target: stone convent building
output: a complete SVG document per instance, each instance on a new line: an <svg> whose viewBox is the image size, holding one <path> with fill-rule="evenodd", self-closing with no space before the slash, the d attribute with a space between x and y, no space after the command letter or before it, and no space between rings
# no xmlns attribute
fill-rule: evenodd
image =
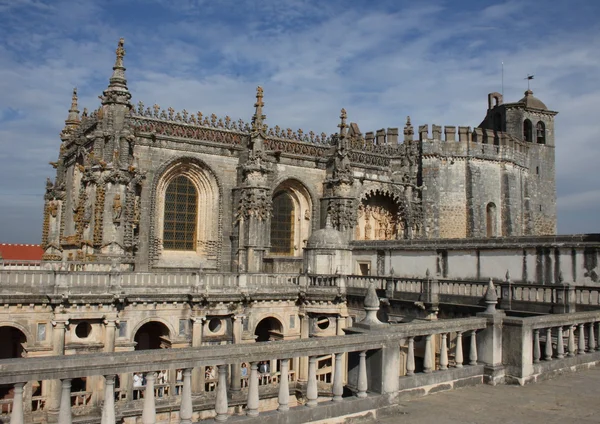
<svg viewBox="0 0 600 424"><path fill-rule="evenodd" d="M262 87L258 87L251 122L223 117L132 102L125 75L123 40L119 41L112 75L97 110L79 112L76 90L62 134L55 179L47 181L42 244L46 261L119 261L122 270L151 271L186 268L225 272L297 272L303 268L303 250L311 234L325 226L327 221L350 240L455 239L555 234L556 229L554 113L528 89L520 101L505 104L500 93L490 93L485 117L478 127L426 125L413 126L409 116L404 127L362 132L358 124L350 121L342 109L337 133L328 135L267 125Z"/></svg>

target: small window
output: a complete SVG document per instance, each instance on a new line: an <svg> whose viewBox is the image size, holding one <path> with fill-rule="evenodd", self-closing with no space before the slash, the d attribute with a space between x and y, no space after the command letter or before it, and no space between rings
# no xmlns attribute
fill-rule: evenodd
<svg viewBox="0 0 600 424"><path fill-rule="evenodd" d="M545 144L546 140L545 135L545 126L543 122L539 121L536 125L537 143L540 144Z"/></svg>
<svg viewBox="0 0 600 424"><path fill-rule="evenodd" d="M37 328L37 340L40 341L45 341L46 339L46 324L44 323L38 323Z"/></svg>
<svg viewBox="0 0 600 424"><path fill-rule="evenodd" d="M221 329L222 325L221 319L217 318L212 318L208 323L208 328L211 333L217 333Z"/></svg>
<svg viewBox="0 0 600 424"><path fill-rule="evenodd" d="M359 275L371 275L371 263L369 262L358 262L358 271Z"/></svg>
<svg viewBox="0 0 600 424"><path fill-rule="evenodd" d="M179 336L185 336L187 333L187 320L185 319L180 319L179 322Z"/></svg>
<svg viewBox="0 0 600 424"><path fill-rule="evenodd" d="M541 204L540 206L539 204L539 211L542 212L542 208L543 209Z"/></svg>
<svg viewBox="0 0 600 424"><path fill-rule="evenodd" d="M540 173L540 171L539 166L536 166L536 174L539 175Z"/></svg>
<svg viewBox="0 0 600 424"><path fill-rule="evenodd" d="M122 338L127 336L127 321L121 321L119 324L119 337L121 337Z"/></svg>
<svg viewBox="0 0 600 424"><path fill-rule="evenodd" d="M523 124L523 137L525 141L532 142L533 140L533 130L531 121L528 119L526 119Z"/></svg>
<svg viewBox="0 0 600 424"><path fill-rule="evenodd" d="M76 327L75 329L75 333L78 338L83 339L87 338L91 333L92 329L91 325L87 322L80 322Z"/></svg>

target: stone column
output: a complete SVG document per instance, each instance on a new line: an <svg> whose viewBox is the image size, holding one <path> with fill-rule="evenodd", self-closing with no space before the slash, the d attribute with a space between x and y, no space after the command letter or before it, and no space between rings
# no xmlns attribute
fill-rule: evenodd
<svg viewBox="0 0 600 424"><path fill-rule="evenodd" d="M191 383L192 369L188 368L183 370L183 385L181 398L180 413L180 424L192 424L193 407L192 404L192 394Z"/></svg>
<svg viewBox="0 0 600 424"><path fill-rule="evenodd" d="M241 389L241 363L232 363L231 366L231 392L239 392ZM236 344L241 343L242 337L242 316L233 316L232 319L233 329L232 333L233 337L233 343Z"/></svg>
<svg viewBox="0 0 600 424"><path fill-rule="evenodd" d="M447 338L447 334L442 332L441 337L440 358L440 370L447 370L448 368L448 357Z"/></svg>
<svg viewBox="0 0 600 424"><path fill-rule="evenodd" d="M406 370L406 375L409 376L414 375L415 368L414 349L414 337L408 337L407 357Z"/></svg>
<svg viewBox="0 0 600 424"><path fill-rule="evenodd" d="M278 411L289 411L289 384L288 377L289 363L289 359L281 359L280 362L279 392L278 401L279 405L278 407Z"/></svg>
<svg viewBox="0 0 600 424"><path fill-rule="evenodd" d="M71 405L71 379L65 379L61 381L61 389L60 408L58 416L58 424L72 424Z"/></svg>
<svg viewBox="0 0 600 424"><path fill-rule="evenodd" d="M104 352L115 352L115 343L116 323L116 319L112 318L108 318L104 320L105 328L105 335Z"/></svg>
<svg viewBox="0 0 600 424"><path fill-rule="evenodd" d="M299 361L298 381L305 382L308 380L309 357L301 357ZM299 314L300 324L300 339L309 339L309 316L305 313L303 314Z"/></svg>
<svg viewBox="0 0 600 424"><path fill-rule="evenodd" d="M593 353L596 349L596 344L594 330L594 324L593 322L589 324L589 330L588 343L589 351Z"/></svg>
<svg viewBox="0 0 600 424"><path fill-rule="evenodd" d="M336 334L339 335L345 335L344 328L346 328L346 317L339 316L338 318L337 316L337 323ZM343 371L342 378L342 383L348 382L347 381L347 354L343 354L342 357L342 362L341 366Z"/></svg>
<svg viewBox="0 0 600 424"><path fill-rule="evenodd" d="M426 335L425 338L425 350L423 364L423 372L426 373L431 373L433 369L432 362L433 364L432 345L432 335Z"/></svg>
<svg viewBox="0 0 600 424"><path fill-rule="evenodd" d="M142 415L142 424L156 424L156 412L155 405L154 388L154 384L156 376L155 372L147 372L146 375L146 387L144 393L144 399Z"/></svg>
<svg viewBox="0 0 600 424"><path fill-rule="evenodd" d="M545 353L545 360L548 361L552 360L553 349L552 348L552 336L551 327L548 327L546 331Z"/></svg>
<svg viewBox="0 0 600 424"><path fill-rule="evenodd" d="M64 355L65 339L65 330L69 323L68 319L60 318L62 319L56 319L52 321L53 329L52 335L53 347L53 355ZM61 401L62 391L62 384L60 380L51 380L49 386L48 407L50 416L49 421L55 420L59 410Z"/></svg>
<svg viewBox="0 0 600 424"><path fill-rule="evenodd" d="M561 359L564 358L564 345L563 334L563 330L562 326L558 326L560 327L557 327L557 358Z"/></svg>
<svg viewBox="0 0 600 424"><path fill-rule="evenodd" d="M248 385L247 415L253 417L259 415L259 396L258 373L258 363L256 362L251 363L251 368Z"/></svg>
<svg viewBox="0 0 600 424"><path fill-rule="evenodd" d="M344 354L342 353L335 354L335 367L334 371L333 392L333 396L332 401L342 401L343 391L343 362Z"/></svg>
<svg viewBox="0 0 600 424"><path fill-rule="evenodd" d="M114 391L115 375L106 375L105 378L105 389L104 402L102 412L101 424L115 424L116 421L115 414Z"/></svg>
<svg viewBox="0 0 600 424"><path fill-rule="evenodd" d="M584 324L578 324L579 333L578 340L578 354L584 354L585 352L586 345L585 340L585 333Z"/></svg>
<svg viewBox="0 0 600 424"><path fill-rule="evenodd" d="M25 383L15 383L14 388L14 394L12 406L12 410L10 420L10 424L24 424L24 416L23 393Z"/></svg>
<svg viewBox="0 0 600 424"><path fill-rule="evenodd" d="M192 347L200 347L202 344L203 329L203 325L206 319L205 317L192 317ZM204 383L205 376L203 367L195 367L192 371L192 389L193 393L198 393L204 391L205 381Z"/></svg>
<svg viewBox="0 0 600 424"><path fill-rule="evenodd" d="M477 365L478 355L477 351L476 330L472 330L471 333L470 340L469 365Z"/></svg>
<svg viewBox="0 0 600 424"><path fill-rule="evenodd" d="M368 397L367 396L368 382L367 378L366 361L366 351L361 351L359 355L359 364L358 377L357 392L356 396L360 398Z"/></svg>
<svg viewBox="0 0 600 424"><path fill-rule="evenodd" d="M306 406L312 407L317 405L318 393L316 374L316 365L317 357L310 357L308 360L308 371L307 394L307 401Z"/></svg>
<svg viewBox="0 0 600 424"><path fill-rule="evenodd" d="M462 332L458 331L460 332L457 332L456 340L455 357L455 364L456 368L462 368L463 366L463 359L462 338Z"/></svg>
<svg viewBox="0 0 600 424"><path fill-rule="evenodd" d="M227 387L227 365L218 365L218 384L217 388L215 409L216 415L214 419L220 422L228 420L228 410Z"/></svg>

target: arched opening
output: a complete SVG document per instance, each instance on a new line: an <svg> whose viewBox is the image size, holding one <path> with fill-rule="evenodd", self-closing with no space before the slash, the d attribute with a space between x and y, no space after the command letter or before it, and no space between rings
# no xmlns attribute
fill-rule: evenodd
<svg viewBox="0 0 600 424"><path fill-rule="evenodd" d="M491 202L486 205L486 237L497 237L497 218L496 205Z"/></svg>
<svg viewBox="0 0 600 424"><path fill-rule="evenodd" d="M283 326L281 322L277 319L273 317L267 317L260 321L256 327L254 334L256 335L255 342L264 342L282 339L283 335Z"/></svg>
<svg viewBox="0 0 600 424"><path fill-rule="evenodd" d="M196 226L198 199L197 191L190 179L185 176L181 175L173 179L167 187L165 194L163 229L163 243L164 249L175 250L195 250L196 246Z"/></svg>
<svg viewBox="0 0 600 424"><path fill-rule="evenodd" d="M275 195L273 199L273 216L271 220L271 253L278 255L292 255L294 251L294 225L295 221L294 206L291 196L287 192L283 191Z"/></svg>
<svg viewBox="0 0 600 424"><path fill-rule="evenodd" d="M528 119L526 119L523 124L523 137L525 141L532 142L533 140L533 130L531 121Z"/></svg>
<svg viewBox="0 0 600 424"><path fill-rule="evenodd" d="M359 207L357 227L355 230L355 238L358 240L392 240L397 238L401 238L404 231L404 221L399 218L399 206L395 200L388 194L376 193L370 193L367 197L363 198Z"/></svg>
<svg viewBox="0 0 600 424"><path fill-rule="evenodd" d="M135 350L145 350L171 348L171 344L169 331L166 325L156 321L151 321L141 326L136 333L133 340L136 342Z"/></svg>
<svg viewBox="0 0 600 424"><path fill-rule="evenodd" d="M539 121L536 125L537 144L545 144L546 140L545 125L542 121Z"/></svg>
<svg viewBox="0 0 600 424"><path fill-rule="evenodd" d="M15 327L5 326L0 327L0 339L2 342L0 345L0 359L19 358L24 356L25 351L24 346L26 343L26 337L24 333Z"/></svg>
<svg viewBox="0 0 600 424"><path fill-rule="evenodd" d="M274 255L291 256L301 256L306 242L310 235L311 230L312 210L312 203L310 195L308 191L303 184L296 180L291 179L280 183L273 192L273 215L271 219L271 228L270 239L271 245L270 254Z"/></svg>

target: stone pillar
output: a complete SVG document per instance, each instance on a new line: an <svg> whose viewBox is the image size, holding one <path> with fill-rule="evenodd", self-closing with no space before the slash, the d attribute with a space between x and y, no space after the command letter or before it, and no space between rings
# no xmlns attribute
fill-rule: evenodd
<svg viewBox="0 0 600 424"><path fill-rule="evenodd" d="M553 349L552 348L552 336L551 327L548 327L546 331L545 353L545 360L548 361L552 360Z"/></svg>
<svg viewBox="0 0 600 424"><path fill-rule="evenodd" d="M359 355L359 364L358 377L357 392L356 396L360 398L367 397L367 391L368 385L366 363L366 351L361 351Z"/></svg>
<svg viewBox="0 0 600 424"><path fill-rule="evenodd" d="M202 344L203 330L203 326L206 319L205 317L192 317L192 347L200 347ZM192 389L193 393L198 393L204 391L205 385L205 378L204 371L203 367L195 367L192 371Z"/></svg>
<svg viewBox="0 0 600 424"><path fill-rule="evenodd" d="M477 331L476 330L472 330L471 332L470 341L469 364L470 365L477 365L478 358L477 347L476 335Z"/></svg>
<svg viewBox="0 0 600 424"><path fill-rule="evenodd" d="M345 335L344 329L347 325L347 318L342 316L338 316L337 319L336 335ZM342 353L341 365L342 371L343 369L342 376L342 384L348 381L347 378L347 355Z"/></svg>
<svg viewBox="0 0 600 424"><path fill-rule="evenodd" d="M192 424L192 416L193 412L192 401L192 392L191 385L192 369L188 368L183 370L183 385L181 398L180 413L180 424Z"/></svg>
<svg viewBox="0 0 600 424"><path fill-rule="evenodd" d="M248 416L258 416L259 412L258 410L259 406L259 395L258 372L258 362L252 362L248 385L247 413Z"/></svg>
<svg viewBox="0 0 600 424"><path fill-rule="evenodd" d="M560 359L564 358L564 353L565 353L564 349L563 330L562 326L558 326L560 327L557 327L557 358Z"/></svg>
<svg viewBox="0 0 600 424"><path fill-rule="evenodd" d="M432 335L426 335L425 338L425 350L423 364L423 372L426 373L431 373L433 369L433 365L432 344Z"/></svg>
<svg viewBox="0 0 600 424"><path fill-rule="evenodd" d="M106 375L105 378L105 389L104 402L102 412L101 424L115 424L116 421L115 414L114 391L115 375Z"/></svg>
<svg viewBox="0 0 600 424"><path fill-rule="evenodd" d="M71 379L65 379L61 381L61 387L60 408L58 416L58 424L72 424L71 405Z"/></svg>
<svg viewBox="0 0 600 424"><path fill-rule="evenodd" d="M343 391L343 361L344 353L336 353L335 356L335 367L334 371L333 392L333 396L332 401L342 401Z"/></svg>
<svg viewBox="0 0 600 424"><path fill-rule="evenodd" d="M578 340L578 354L584 354L585 352L586 347L585 338L585 333L584 324L578 324L579 333Z"/></svg>
<svg viewBox="0 0 600 424"><path fill-rule="evenodd" d="M573 325L570 325L568 331L569 331L568 336L568 356L571 357L575 356L576 352L574 335L575 329Z"/></svg>
<svg viewBox="0 0 600 424"><path fill-rule="evenodd" d="M289 411L289 380L288 382L289 374L288 372L289 368L289 359L281 359L280 362L279 392L278 401L279 405L278 407L278 411Z"/></svg>
<svg viewBox="0 0 600 424"><path fill-rule="evenodd" d="M218 384L217 388L215 409L216 415L214 419L220 422L228 420L228 410L227 387L227 365L218 365Z"/></svg>
<svg viewBox="0 0 600 424"><path fill-rule="evenodd" d="M307 382L308 378L309 357L301 357L299 361L298 381L303 382ZM300 339L309 339L309 319L308 314L304 314L299 314L300 324Z"/></svg>
<svg viewBox="0 0 600 424"><path fill-rule="evenodd" d="M316 365L317 357L310 357L308 360L308 371L307 394L307 401L306 406L312 407L317 405L318 394L316 374Z"/></svg>
<svg viewBox="0 0 600 424"><path fill-rule="evenodd" d="M12 410L10 420L10 424L24 424L24 416L23 393L25 383L15 383L14 388L14 394L12 406Z"/></svg>
<svg viewBox="0 0 600 424"><path fill-rule="evenodd" d="M241 389L241 363L232 363L231 366L231 392L239 392ZM242 339L242 322L243 316L233 316L232 319L233 329L232 327L233 343L236 344L241 343Z"/></svg>
<svg viewBox="0 0 600 424"><path fill-rule="evenodd" d="M64 355L65 337L65 332L66 328L69 323L68 319L62 317L59 319L52 320L53 330L52 334L53 350L53 355ZM55 421L60 407L62 392L62 384L60 380L51 380L49 386L48 404L49 414L50 415L49 420L51 422Z"/></svg>
<svg viewBox="0 0 600 424"><path fill-rule="evenodd" d="M407 357L406 370L406 375L409 376L414 375L415 368L414 349L414 337L408 337Z"/></svg>
<svg viewBox="0 0 600 424"><path fill-rule="evenodd" d="M146 387L144 393L144 399L142 417L142 424L156 424L156 411L155 407L154 386L156 375L154 372L147 372L146 375Z"/></svg>
<svg viewBox="0 0 600 424"><path fill-rule="evenodd" d="M116 319L113 318L104 320L105 328L105 335L104 352L115 352L115 343L116 323Z"/></svg>
<svg viewBox="0 0 600 424"><path fill-rule="evenodd" d="M462 368L463 366L463 359L462 338L462 332L458 331L460 332L457 332L456 340L455 357L455 364L456 368Z"/></svg>
<svg viewBox="0 0 600 424"><path fill-rule="evenodd" d="M594 330L594 324L593 322L589 324L589 332L588 343L589 351L593 353L596 349L596 344Z"/></svg>
<svg viewBox="0 0 600 424"><path fill-rule="evenodd" d="M540 346L539 329L534 329L533 332L534 336L533 355L533 363L539 363L541 354L540 351Z"/></svg>

